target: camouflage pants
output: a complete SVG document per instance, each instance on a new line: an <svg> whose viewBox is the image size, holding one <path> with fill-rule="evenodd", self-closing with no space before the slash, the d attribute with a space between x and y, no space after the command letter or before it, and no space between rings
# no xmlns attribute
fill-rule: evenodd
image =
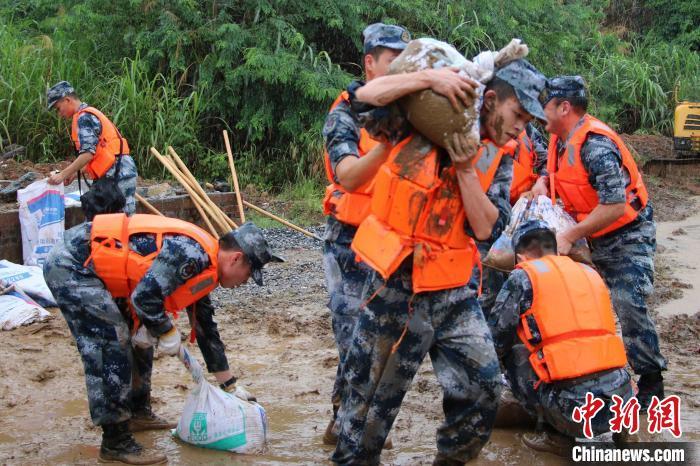
<svg viewBox="0 0 700 466"><path fill-rule="evenodd" d="M479 303L485 318L488 322L491 310L496 300L496 298L509 274L487 267L483 267L482 289L482 293L479 297Z"/></svg>
<svg viewBox="0 0 700 466"><path fill-rule="evenodd" d="M612 303L620 323L623 338L629 363L636 374L645 374L666 370L666 361L660 352L659 341L654 322L647 307L646 300L653 291L654 257L656 246L656 227L652 219L643 221L638 225L621 233L591 241L593 262L610 290ZM651 210L651 205L644 210Z"/></svg>
<svg viewBox="0 0 700 466"><path fill-rule="evenodd" d="M575 408L584 406L586 393L591 392L594 396L603 400L605 405L592 420L592 428L595 436L609 431L609 422L613 415L610 409L612 402L612 395L618 395L626 401L633 396L629 375L623 368L573 385L549 384L541 383L536 390L535 385L538 379L529 361L529 351L521 344L516 344L504 360L505 374L514 395L530 414L536 417L541 416L544 421L559 432L570 437L583 437L582 424L572 421L572 414Z"/></svg>
<svg viewBox="0 0 700 466"><path fill-rule="evenodd" d="M351 343L353 331L359 317L362 300L362 292L369 270L355 261L355 254L350 248L351 238L343 238L343 232L338 232L336 227L337 221L329 219L326 229L326 237L323 248L323 261L327 288L329 295L328 307L330 311L334 336L338 351L339 359L332 395L332 403L336 412L338 408L346 386L342 374L343 363Z"/></svg>
<svg viewBox="0 0 700 466"><path fill-rule="evenodd" d="M382 448L412 380L425 356L429 352L437 378L443 389L443 406L445 420L437 432L438 453L441 458L464 462L476 456L490 436L501 388L500 372L492 338L474 293L467 287L424 293L413 296L411 284L411 258L385 283L372 272L368 278L365 296L375 295L361 314L353 335L353 340L345 362L344 373L348 388L339 413L340 435L332 460L339 464L378 464ZM406 327L407 332L396 352L392 354L392 347Z"/></svg>
<svg viewBox="0 0 700 466"><path fill-rule="evenodd" d="M128 420L131 416L132 408L132 371L134 367L134 361L128 323L102 282L91 269L83 267L62 245L58 245L51 252L44 267L44 277L56 300L74 338L84 366L90 413L93 423L97 425L112 424ZM151 379L148 373L148 380L140 379L140 388ZM139 353L137 360L147 359L146 355ZM138 394L144 394L142 388Z"/></svg>
<svg viewBox="0 0 700 466"><path fill-rule="evenodd" d="M83 363L91 418L96 425L112 424L128 420L132 413L149 410L151 398L151 378L154 348L133 348L130 338L131 318L123 299L116 302L92 269L86 268L68 252L63 245L58 245L51 252L44 267L44 277L56 300L74 338ZM204 304L197 306L195 323L197 341L209 371L216 372L228 369L228 361L213 318L213 308L207 300ZM192 325L192 311L187 311Z"/></svg>
<svg viewBox="0 0 700 466"><path fill-rule="evenodd" d="M130 216L134 214L136 209L136 202L135 198L137 181L137 169L134 161L132 157L127 155L121 157L121 162L118 180L117 183L126 200L124 211L126 214ZM105 176L113 177L116 167L116 163L106 172Z"/></svg>

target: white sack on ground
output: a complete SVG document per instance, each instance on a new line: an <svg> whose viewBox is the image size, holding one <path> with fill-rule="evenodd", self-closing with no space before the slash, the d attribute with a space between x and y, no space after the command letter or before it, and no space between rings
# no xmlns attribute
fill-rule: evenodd
<svg viewBox="0 0 700 466"><path fill-rule="evenodd" d="M23 260L25 265L42 265L55 244L63 240L65 208L64 203L64 188L63 184L55 185L49 185L46 178L35 182L17 192L22 239L23 253Z"/></svg>
<svg viewBox="0 0 700 466"><path fill-rule="evenodd" d="M188 394L181 417L173 433L183 441L199 447L241 453L260 453L266 448L267 421L265 410L257 403L244 401L233 395L228 393L209 383L204 379L202 367L190 354L183 345L178 356L190 371L197 386Z"/></svg>
<svg viewBox="0 0 700 466"><path fill-rule="evenodd" d="M15 285L41 306L46 307L56 307L57 304L53 296L44 279L42 268L37 266L25 266L13 263L6 260L0 260L0 281L10 285Z"/></svg>
<svg viewBox="0 0 700 466"><path fill-rule="evenodd" d="M40 306L24 293L13 285L6 286L0 282L0 314L0 328L3 330L10 330L39 321L43 321L51 317L51 314Z"/></svg>

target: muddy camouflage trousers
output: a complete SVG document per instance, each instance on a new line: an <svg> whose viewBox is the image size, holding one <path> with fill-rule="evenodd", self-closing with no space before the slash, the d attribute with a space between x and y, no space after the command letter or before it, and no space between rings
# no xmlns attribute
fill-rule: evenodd
<svg viewBox="0 0 700 466"><path fill-rule="evenodd" d="M491 335L479 306L475 293L467 287L411 295L411 257L385 283L374 272L369 275L364 296L373 297L360 315L344 365L344 376L349 388L339 411L340 435L332 460L338 464L378 464L382 447L400 408L403 399L426 354L430 354L433 367L443 391L444 422L437 431L438 456L442 459L464 462L477 455L490 436L501 388L500 370ZM406 333L396 351L392 354L392 347L400 338L405 327Z"/></svg>
<svg viewBox="0 0 700 466"><path fill-rule="evenodd" d="M654 322L649 312L646 301L653 291L654 267L654 257L656 249L656 228L653 218L653 208L649 205L640 212L640 218L635 225L620 232L591 241L593 262L609 288L613 306L619 320L629 363L636 374L645 374L666 370L666 361L660 352L658 337Z"/></svg>
<svg viewBox="0 0 700 466"><path fill-rule="evenodd" d="M51 252L44 267L44 277L56 300L74 338L83 363L91 418L95 425L113 424L130 419L132 413L150 410L151 376L153 364L154 348L141 349L132 347L130 336L131 319L124 300L115 301L91 268L86 268L67 251L63 245L58 245ZM214 323L210 306L199 306L197 310L196 322L197 340L210 372L228 369L228 363Z"/></svg>
<svg viewBox="0 0 700 466"><path fill-rule="evenodd" d="M352 334L359 317L362 298L362 292L369 270L355 261L355 254L350 247L355 230L329 217L326 226L323 254L324 271L329 298L328 307L330 311L333 331L339 357L338 365L332 393L332 403L336 412L340 404L345 389L345 384L342 375L344 361L352 339Z"/></svg>
<svg viewBox="0 0 700 466"><path fill-rule="evenodd" d="M623 369L618 369L593 378L574 383L569 381L549 384L542 383L535 390L535 385L538 379L529 361L529 352L523 344L516 344L504 359L505 374L514 396L534 418L540 417L558 432L571 437L583 437L582 424L572 421L573 410L585 404L586 393L590 392L605 402L605 406L592 418L592 429L595 436L610 431L609 422L614 415L610 410L613 395L618 395L626 401L633 396L629 374Z"/></svg>

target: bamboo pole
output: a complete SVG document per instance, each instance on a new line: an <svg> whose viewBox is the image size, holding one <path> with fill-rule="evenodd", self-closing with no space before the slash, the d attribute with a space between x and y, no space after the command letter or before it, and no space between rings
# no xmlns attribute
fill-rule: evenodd
<svg viewBox="0 0 700 466"><path fill-rule="evenodd" d="M210 221L205 212L209 213L209 207L206 205L200 206L198 202L199 200L197 194L189 184L175 168L169 164L171 163L153 147L151 147L150 151L180 183L186 190L190 196L197 210L212 234L218 238L219 234ZM227 230L218 225L222 231L222 233L226 233Z"/></svg>
<svg viewBox="0 0 700 466"><path fill-rule="evenodd" d="M230 145L227 130L223 130L223 135L228 158L229 166L231 171L233 183L237 200L239 211L241 223L245 223L245 217L238 179L233 159L232 151Z"/></svg>
<svg viewBox="0 0 700 466"><path fill-rule="evenodd" d="M171 146L168 147L169 155L165 157L172 161L179 170L185 179L189 181L191 186L197 191L202 199L209 204L220 220L229 225L229 229L238 227L238 225L225 214L209 197L179 156Z"/></svg>
<svg viewBox="0 0 700 466"><path fill-rule="evenodd" d="M303 234L317 240L322 241L321 238L306 230L293 224L290 222L267 211L244 200L243 199L243 204L248 207L270 218L279 222L286 226Z"/></svg>
<svg viewBox="0 0 700 466"><path fill-rule="evenodd" d="M209 199L201 195L195 187L196 183L189 179L179 170L171 156L167 154L162 154L163 159L167 162L171 173L179 175L181 184L186 183L183 185L186 189L189 187L188 193L198 211L201 211L208 215L208 219L215 224L222 235L228 231L226 225L216 211L215 206L211 204Z"/></svg>
<svg viewBox="0 0 700 466"><path fill-rule="evenodd" d="M148 210L154 214L161 216L164 216L160 211L151 204L147 200L137 193L136 192L135 196L138 201Z"/></svg>

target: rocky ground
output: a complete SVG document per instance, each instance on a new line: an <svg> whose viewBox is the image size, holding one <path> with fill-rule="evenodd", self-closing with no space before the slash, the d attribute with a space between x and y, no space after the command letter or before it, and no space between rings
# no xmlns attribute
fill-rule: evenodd
<svg viewBox="0 0 700 466"><path fill-rule="evenodd" d="M337 360L326 303L320 245L312 239L284 230L275 229L266 231L272 245L288 259L286 264L271 264L265 272L265 287L248 284L234 290L217 290L214 295L219 326L233 370L266 409L270 421L268 453L261 456L238 456L191 447L174 440L167 431L137 434L144 444L164 449L172 464L324 464L332 450L320 441L331 413L329 398ZM83 371L75 345L60 313L53 309L54 320L0 334L0 420L0 464L95 464L100 435L88 417ZM700 314L656 317L664 353L669 360L666 392L681 396L684 439L700 442ZM405 400L392 432L395 448L383 454L385 464L429 464L435 451L435 431L442 418L440 389L427 359L418 373ZM153 406L157 412L176 421L192 383L189 375L176 358L160 357L155 363L153 382ZM698 269L664 255L678 242L681 246L690 235L678 232L673 241L664 236L657 260L655 307L682 296L698 279ZM533 453L521 445L522 431L497 429L475 464L566 464L554 456ZM658 216L663 221L679 220L689 215L698 215L700 207L690 201L687 193L669 189L667 182L651 188ZM177 322L183 334L189 334L186 316ZM202 358L195 345L194 354Z"/></svg>

